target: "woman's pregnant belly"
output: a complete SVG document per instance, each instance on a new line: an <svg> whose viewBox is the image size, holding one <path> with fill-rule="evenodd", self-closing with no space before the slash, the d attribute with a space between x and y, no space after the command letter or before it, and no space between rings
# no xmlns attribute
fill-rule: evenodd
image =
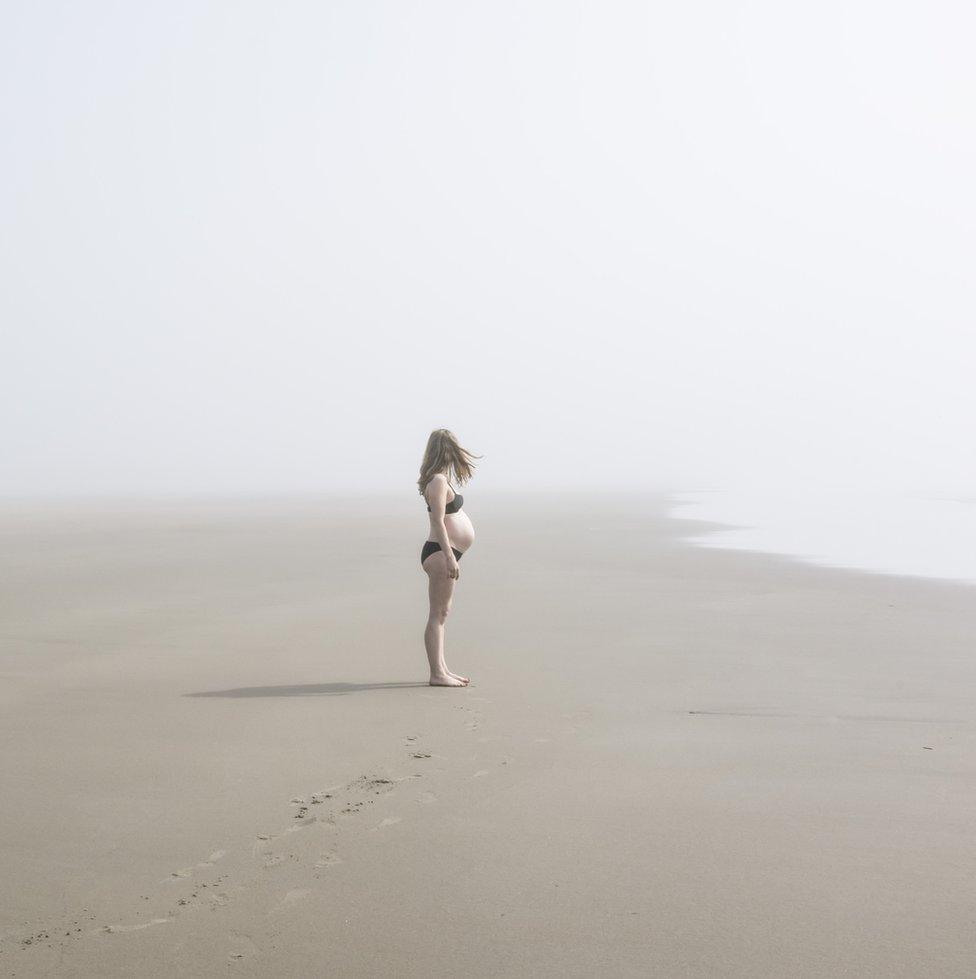
<svg viewBox="0 0 976 979"><path fill-rule="evenodd" d="M451 546L461 551L468 550L475 538L474 526L464 510L460 510L456 514L445 514L444 521ZM432 528L430 539L435 539Z"/></svg>

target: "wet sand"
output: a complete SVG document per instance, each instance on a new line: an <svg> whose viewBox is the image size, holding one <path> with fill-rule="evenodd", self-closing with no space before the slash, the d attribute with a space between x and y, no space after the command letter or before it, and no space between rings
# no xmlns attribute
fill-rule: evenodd
<svg viewBox="0 0 976 979"><path fill-rule="evenodd" d="M467 506L480 536L465 557L448 633L449 667L474 678L467 689L428 688L422 639L427 591L418 556L428 525L420 501L283 500L6 507L0 515L3 577L0 682L0 974L21 976L819 976L970 976L976 973L974 832L976 807L976 590L965 585L813 567L766 555L693 548L680 539L703 528L664 517L663 499L571 496L524 501L473 492Z"/></svg>

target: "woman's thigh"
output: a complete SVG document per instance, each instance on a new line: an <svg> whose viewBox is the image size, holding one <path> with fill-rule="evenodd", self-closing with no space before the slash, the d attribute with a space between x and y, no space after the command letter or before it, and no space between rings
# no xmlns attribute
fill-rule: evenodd
<svg viewBox="0 0 976 979"><path fill-rule="evenodd" d="M448 575L446 558L441 550L431 554L423 564L423 568L429 576L429 595L431 610L436 611L449 609L453 594L456 580Z"/></svg>

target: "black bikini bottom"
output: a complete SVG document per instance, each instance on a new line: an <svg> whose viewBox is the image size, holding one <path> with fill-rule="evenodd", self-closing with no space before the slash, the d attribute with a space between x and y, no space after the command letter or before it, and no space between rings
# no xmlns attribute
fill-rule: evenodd
<svg viewBox="0 0 976 979"><path fill-rule="evenodd" d="M441 545L436 541L429 540L424 543L421 554L421 565L433 552L442 550ZM452 546L452 550L457 560L460 560L463 553Z"/></svg>

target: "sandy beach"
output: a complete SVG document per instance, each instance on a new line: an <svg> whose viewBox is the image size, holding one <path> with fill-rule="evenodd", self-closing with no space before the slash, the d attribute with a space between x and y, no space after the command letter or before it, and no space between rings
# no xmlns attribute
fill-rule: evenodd
<svg viewBox="0 0 976 979"><path fill-rule="evenodd" d="M427 582L418 561L428 522L418 499L283 499L7 506L0 515L2 541L0 974L27 977L278 976L517 977L534 976L959 977L976 975L974 824L976 809L976 592L966 585L814 567L762 554L694 548L681 539L706 528L666 518L664 498L615 496L470 497L478 539L465 559L448 630L448 664L473 679L468 689L429 688L422 642Z"/></svg>

